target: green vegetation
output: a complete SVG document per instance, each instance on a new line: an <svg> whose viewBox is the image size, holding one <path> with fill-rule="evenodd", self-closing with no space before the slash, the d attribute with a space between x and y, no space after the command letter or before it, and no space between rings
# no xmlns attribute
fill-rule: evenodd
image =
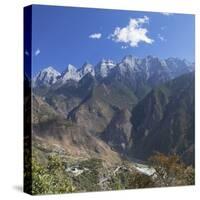
<svg viewBox="0 0 200 200"><path fill-rule="evenodd" d="M51 194L58 193L73 192L75 191L75 187L73 187L70 181L65 172L64 167L59 157L55 155L48 157L48 162L47 166L45 166L38 162L34 155L32 161L32 194Z"/></svg>
<svg viewBox="0 0 200 200"><path fill-rule="evenodd" d="M135 172L137 171L132 172L128 170L122 170L116 174L112 176L110 184L111 189L118 190L126 189L130 189L143 188L154 187L154 183L151 177L141 173Z"/></svg>
<svg viewBox="0 0 200 200"><path fill-rule="evenodd" d="M117 173L112 176L111 177L110 185L109 185L111 189L118 190L127 189L128 185L129 177L131 174L127 171L121 170L121 171Z"/></svg>
<svg viewBox="0 0 200 200"><path fill-rule="evenodd" d="M149 159L150 163L155 170L156 170L156 176L154 180L157 187L162 186L169 186L188 185L194 185L195 183L195 174L194 170L192 166L187 166L181 161L179 156L175 155L171 155L167 156L163 154L159 153L157 153Z"/></svg>
<svg viewBox="0 0 200 200"><path fill-rule="evenodd" d="M136 174L135 174L129 177L128 180L128 189L137 188L146 188L155 187L155 184L152 178L152 177L149 176L144 174L138 173Z"/></svg>
<svg viewBox="0 0 200 200"><path fill-rule="evenodd" d="M100 172L103 167L102 165L102 161L98 159L93 159L95 158L87 160L81 162L79 165L80 168L83 169L87 169L83 173L78 176L73 177L73 181L78 191L96 191L101 190L100 186L98 184L99 182Z"/></svg>
<svg viewBox="0 0 200 200"><path fill-rule="evenodd" d="M195 184L194 159L194 73L183 75L172 80L173 75L170 66L168 75L166 66L163 69L163 63L152 57L152 62L148 58L139 62L131 57L127 57L129 62L121 62L109 76L101 78L98 72L95 77L88 73L79 81L67 80L63 85L60 81L48 87L40 85L40 80L37 87L32 88L31 99L25 99L25 111L29 117L25 119L27 129L24 142L24 190L29 193L36 194L46 194L111 190L188 185ZM131 162L136 158L146 163L144 164ZM176 69L175 74L177 75L179 70L175 61ZM164 154L158 153L154 154L155 150ZM170 155L174 152L178 155Z"/></svg>
<svg viewBox="0 0 200 200"><path fill-rule="evenodd" d="M157 153L149 159L149 165L150 165L155 169L155 173L154 174L150 176L140 173L136 172L132 172L128 170L121 170L116 174L111 177L110 186L111 189L117 190L126 189L147 188L152 187L171 186L190 185L194 185L195 183L195 175L194 170L192 166L187 166L181 161L179 156L175 155L171 155L167 156L163 154L159 153Z"/></svg>
<svg viewBox="0 0 200 200"><path fill-rule="evenodd" d="M120 190L127 189L146 188L170 186L189 185L194 185L194 167L185 165L177 155L166 155L159 153L157 153L151 157L146 164L150 167L155 169L155 172L151 175L147 175L138 171L133 164L127 160L111 166L107 166L103 160L95 158L87 158L82 157L78 158L73 158L73 156L67 154L63 148L57 149L60 147L52 148L54 147L38 140L33 140L34 142L32 150L32 166L26 165L25 176L26 180L25 184L26 191L35 195L40 194L66 193L75 192L81 192L109 190ZM26 159L31 157L29 156L24 158Z"/></svg>
<svg viewBox="0 0 200 200"><path fill-rule="evenodd" d="M133 164L127 161L115 166L106 167L101 159L92 158L84 160L75 160L71 157L63 156L66 154L59 155L59 153L43 152L35 147L32 159L32 175L28 174L32 179L32 186L31 188L32 194L49 194L58 193L81 192L93 191L110 190L116 190L129 189L144 188L168 186L189 185L194 185L194 170L191 166L187 166L181 162L180 158L176 155L171 155L167 156L161 153L157 153L149 159L147 164L155 169L154 175L146 175L136 170ZM41 153L43 158L41 160Z"/></svg>

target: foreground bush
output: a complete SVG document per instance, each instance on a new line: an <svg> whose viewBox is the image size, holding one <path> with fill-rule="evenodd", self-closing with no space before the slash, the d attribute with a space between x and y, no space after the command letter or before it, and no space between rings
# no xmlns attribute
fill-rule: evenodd
<svg viewBox="0 0 200 200"><path fill-rule="evenodd" d="M99 187L100 172L101 172L103 168L102 161L99 159L91 158L93 159L90 159L80 162L79 166L83 169L88 169L81 174L79 176L73 177L73 182L76 187L78 191L97 191L101 190L100 185Z"/></svg>
<svg viewBox="0 0 200 200"><path fill-rule="evenodd" d="M76 190L75 189L72 185L64 170L64 167L61 161L58 156L49 156L48 158L48 162L47 166L45 166L38 162L36 158L34 157L33 156L32 163L32 194L49 194L58 193L73 192Z"/></svg>
<svg viewBox="0 0 200 200"><path fill-rule="evenodd" d="M157 153L149 159L149 161L151 165L156 171L154 180L157 187L164 186L169 186L188 185L194 185L195 181L195 175L194 170L192 166L187 166L183 163L178 155L171 155L167 156L163 154L159 153Z"/></svg>

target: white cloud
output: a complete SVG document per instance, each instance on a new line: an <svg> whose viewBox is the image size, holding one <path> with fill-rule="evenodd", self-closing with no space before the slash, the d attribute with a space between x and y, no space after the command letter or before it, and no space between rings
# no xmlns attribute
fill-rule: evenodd
<svg viewBox="0 0 200 200"><path fill-rule="evenodd" d="M40 49L39 48L35 51L34 55L37 56L40 54Z"/></svg>
<svg viewBox="0 0 200 200"><path fill-rule="evenodd" d="M159 34L157 35L159 39L163 42L167 40L160 34Z"/></svg>
<svg viewBox="0 0 200 200"><path fill-rule="evenodd" d="M160 13L166 16L170 16L174 14L172 13L164 12Z"/></svg>
<svg viewBox="0 0 200 200"><path fill-rule="evenodd" d="M100 39L102 35L101 33L94 33L90 35L89 34L89 38L94 39Z"/></svg>
<svg viewBox="0 0 200 200"><path fill-rule="evenodd" d="M149 22L149 18L146 16L142 17L144 18L131 18L128 25L124 27L120 28L121 27L116 27L114 31L108 38L114 40L112 41L124 43L127 45L129 45L132 47L137 47L140 42L151 44L155 41L147 36L148 30L142 26L145 24L148 24Z"/></svg>

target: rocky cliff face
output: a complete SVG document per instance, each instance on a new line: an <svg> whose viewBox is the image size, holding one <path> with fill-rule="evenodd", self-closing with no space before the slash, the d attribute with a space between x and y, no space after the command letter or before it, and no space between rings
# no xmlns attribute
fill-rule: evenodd
<svg viewBox="0 0 200 200"><path fill-rule="evenodd" d="M101 156L108 160L112 157L116 162L122 156L144 160L148 159L155 151L171 154L176 153L180 155L187 164L194 164L194 72L194 65L183 60L175 58L171 58L163 60L155 57L149 56L145 58L136 58L132 56L125 56L119 64L109 60L103 60L94 67L90 63L85 63L82 68L78 69L71 65L61 74L52 69L48 70L44 70L34 79L33 100L33 113L34 135L38 137L43 138L49 142L55 142L67 149L73 154L77 154Z"/></svg>
<svg viewBox="0 0 200 200"><path fill-rule="evenodd" d="M176 154L183 155L187 152L193 152L194 138L194 73L190 73L182 76L167 83L157 87L150 92L132 111L132 120L133 128L132 135L134 142L131 150L129 153L141 159L147 159L154 151L161 152L167 154ZM192 157L185 159L190 163L194 163L194 153Z"/></svg>
<svg viewBox="0 0 200 200"><path fill-rule="evenodd" d="M131 117L131 113L129 110L125 109L124 110L120 110L117 112L115 114L111 121L107 127L104 131L101 136L101 138L113 148L115 149L122 154L126 154L127 150L132 143L132 128Z"/></svg>
<svg viewBox="0 0 200 200"><path fill-rule="evenodd" d="M182 74L190 72L194 70L194 64L177 58L160 59L156 57L150 56L143 58L139 58L129 55L123 58L119 63L115 63L115 62L111 60L107 60L103 59L95 66L87 62L83 64L83 66L79 69L74 66L70 64L67 67L62 73L57 72L53 67L49 67L44 69L36 75L33 79L33 83L34 87L47 86L55 85L60 86L71 80L75 81L79 81L87 75L89 74L98 79L103 79L107 77L118 76L118 78L122 77L134 83L133 86L136 84L135 81L141 78L143 82L146 82L151 85L155 85L158 83L165 82L178 76ZM139 86L140 83L136 85Z"/></svg>

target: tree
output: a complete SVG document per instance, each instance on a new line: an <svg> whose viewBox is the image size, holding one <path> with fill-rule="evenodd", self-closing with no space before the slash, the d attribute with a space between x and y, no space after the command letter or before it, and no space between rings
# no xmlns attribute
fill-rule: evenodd
<svg viewBox="0 0 200 200"><path fill-rule="evenodd" d="M102 162L102 160L94 158L90 158L92 159L85 160L79 163L79 167L83 169L86 169L83 173L77 176L73 177L73 181L78 191L96 191L100 190L99 181L100 171L101 171L103 167Z"/></svg>
<svg viewBox="0 0 200 200"><path fill-rule="evenodd" d="M129 177L128 183L128 187L129 189L134 188L148 188L153 187L155 186L154 182L150 176L144 174L138 173L135 174Z"/></svg>
<svg viewBox="0 0 200 200"><path fill-rule="evenodd" d="M181 161L179 156L177 155L171 155L167 156L163 154L159 153L157 153L154 155L149 159L150 163L155 170L156 172L154 176L156 186L169 186L186 185L190 185L194 184L194 169L190 166L188 167Z"/></svg>
<svg viewBox="0 0 200 200"><path fill-rule="evenodd" d="M35 156L33 156L32 161L32 194L51 194L56 193L73 192L76 190L75 189L71 183L64 170L64 166L58 156L53 155L48 157L48 162L47 166L45 166L38 162Z"/></svg>

